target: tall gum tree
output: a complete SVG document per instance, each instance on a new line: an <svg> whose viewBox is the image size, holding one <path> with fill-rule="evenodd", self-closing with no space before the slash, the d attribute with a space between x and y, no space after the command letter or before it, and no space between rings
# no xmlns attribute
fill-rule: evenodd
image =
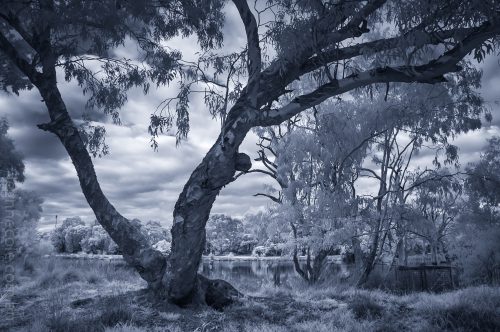
<svg viewBox="0 0 500 332"><path fill-rule="evenodd" d="M160 41L177 34L196 32L203 47L213 46L221 23L220 1L187 1L63 1L40 0L28 2L3 1L0 11L0 60L4 69L2 86L16 90L32 86L38 89L48 110L51 121L39 127L58 136L75 165L83 192L97 219L121 248L127 261L137 268L141 275L151 286L165 290L170 300L178 304L199 303L222 306L238 294L228 283L207 280L197 274L205 239L205 226L213 203L222 188L233 181L237 171L246 172L251 166L249 157L238 150L247 133L254 127L276 125L332 97L370 86L395 82L437 84L447 81L445 75L460 71L465 57L472 52L475 58L480 60L497 46L500 32L499 5L494 0L480 1L375 0L361 1L274 1L263 3L264 9L251 9L245 0L233 0L245 29L247 47L230 65L217 68L215 73L226 72L228 77L243 70L237 64L245 63L246 83L222 84L202 71L191 71L188 77L200 83L224 86L228 92L222 100L222 108L214 112L223 118L220 135L184 186L173 211L172 250L167 261L149 246L145 238L135 226L119 214L100 189L90 156L80 132L70 117L58 88L55 68L62 63L68 79L75 78L90 96L89 102L118 119L117 109L127 100L122 91L139 84L148 90L148 78L164 84L173 79L172 70L178 62L176 56L160 47ZM126 35L135 39L145 52L144 62L152 69L144 71L130 63L117 61L109 51L122 42ZM190 85L184 84L176 109L176 122L181 138L186 135L188 126L187 99ZM108 80L101 80L80 67L81 62L107 59L103 68ZM152 117L151 133L155 134L172 125L173 116ZM303 75L312 75L318 78L315 85L305 89L289 90ZM352 65L358 57L372 58L373 62L366 66ZM269 22L260 20L266 9L274 14ZM221 98L208 99L209 106L220 105ZM275 52L265 52L275 46ZM423 57L431 52L433 58Z"/></svg>

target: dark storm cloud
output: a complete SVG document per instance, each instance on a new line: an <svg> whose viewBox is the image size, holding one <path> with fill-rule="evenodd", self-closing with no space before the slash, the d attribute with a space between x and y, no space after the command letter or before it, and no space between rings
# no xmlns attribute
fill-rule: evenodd
<svg viewBox="0 0 500 332"><path fill-rule="evenodd" d="M0 117L3 114L7 115L11 128L9 134L16 142L17 148L26 156L30 158L47 159L53 160L67 156L66 152L55 135L51 133L40 130L36 125L46 123L50 121L48 114L39 94L35 88L34 90L21 92L20 96L10 95L4 95L0 100ZM86 100L75 83L61 84L61 91L69 110L70 114L77 123L81 120L84 113L88 114L94 121L106 122L106 117L101 111L85 109Z"/></svg>
<svg viewBox="0 0 500 332"><path fill-rule="evenodd" d="M39 94L33 90L28 92L22 92L19 97L11 95L0 98L0 116L6 116L10 124L11 128L9 134L16 142L17 149L30 158L51 159L64 157L65 153L64 149L56 144L57 138L52 134L44 132L36 127L37 124L44 123L49 120L47 113L40 100Z"/></svg>

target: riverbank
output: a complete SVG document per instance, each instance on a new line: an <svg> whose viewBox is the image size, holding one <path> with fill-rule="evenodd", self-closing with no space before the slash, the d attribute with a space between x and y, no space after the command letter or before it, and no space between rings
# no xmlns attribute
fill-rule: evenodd
<svg viewBox="0 0 500 332"><path fill-rule="evenodd" d="M203 260L224 261L291 261L294 259L290 256L247 256L225 255L218 256L212 255L202 256ZM342 262L342 255L333 255L331 256L327 256L327 260L330 262ZM306 261L308 256L298 256L298 259L302 261Z"/></svg>
<svg viewBox="0 0 500 332"><path fill-rule="evenodd" d="M298 283L286 288L266 284L220 313L209 308L183 309L168 304L155 302L144 290L146 285L133 269L97 260L72 260L50 259L23 264L16 272L17 286L4 292L0 299L0 330L17 331L70 331L74 332L93 331L227 331L265 332L306 331L447 331L494 331L500 329L500 287L473 287L440 294L416 293L405 295L397 295L377 290L366 290L321 284L314 286Z"/></svg>
<svg viewBox="0 0 500 332"><path fill-rule="evenodd" d="M212 255L205 255L201 257L205 261L292 261L292 257L288 256L247 256L225 255L218 256ZM116 261L124 260L123 259L122 255L89 254L83 253L75 253L73 254L55 254L45 255L44 258L49 258L54 257L64 259L81 259ZM326 257L329 262L342 262L342 255L334 255ZM308 256L298 256L298 259L302 261L306 261Z"/></svg>

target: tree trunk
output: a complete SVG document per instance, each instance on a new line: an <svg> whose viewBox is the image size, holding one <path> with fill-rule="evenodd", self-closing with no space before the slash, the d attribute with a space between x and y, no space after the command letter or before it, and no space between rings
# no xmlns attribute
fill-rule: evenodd
<svg viewBox="0 0 500 332"><path fill-rule="evenodd" d="M380 232L381 223L383 223L380 216L377 221L376 229L373 238L369 254L366 258L362 274L358 280L357 285L360 286L364 284L368 281L368 278L374 268L374 264L376 259L379 244Z"/></svg>
<svg viewBox="0 0 500 332"><path fill-rule="evenodd" d="M299 262L297 252L297 248L295 248L293 258L294 267L296 272L307 282L311 284L318 282L321 276L327 257L331 250L320 249L315 255L311 266L311 258L310 251L308 248L307 256L307 260L305 270L301 267Z"/></svg>
<svg viewBox="0 0 500 332"><path fill-rule="evenodd" d="M435 237L431 237L430 250L431 248L431 262L433 265L437 265L438 263L438 243Z"/></svg>
<svg viewBox="0 0 500 332"><path fill-rule="evenodd" d="M249 114L242 105L235 105L230 113L220 136L199 165L191 175L177 201L174 211L174 220L172 228L172 246L168 266L163 279L163 284L168 290L168 296L175 303L182 305L190 303L226 302L239 293L227 283L222 288L220 281L215 285L206 278L201 278L197 272L201 259L205 241L205 227L212 206L221 189L232 181L236 170L247 171L251 166L250 158L246 155L238 152L239 147L251 127ZM209 299L209 295L219 297L218 299Z"/></svg>
<svg viewBox="0 0 500 332"><path fill-rule="evenodd" d="M356 271L361 271L364 265L364 255L362 250L360 241L357 236L356 236L352 238L352 243L354 254L354 258L356 269Z"/></svg>
<svg viewBox="0 0 500 332"><path fill-rule="evenodd" d="M143 279L153 286L161 285L161 278L166 265L166 259L161 253L151 248L147 240L138 227L119 214L103 193L97 179L91 158L85 146L78 130L71 119L64 102L57 87L55 69L48 71L44 71L43 78L35 83L48 110L51 122L45 124L37 125L40 129L54 133L60 140L71 159L77 173L82 191L89 205L92 209L98 221L121 249L124 259L138 271Z"/></svg>
<svg viewBox="0 0 500 332"><path fill-rule="evenodd" d="M40 81L38 86L49 112L51 123L39 125L41 129L54 133L62 142L74 165L85 197L99 222L121 249L125 260L136 269L152 288L165 289L169 299L178 304L198 303L220 308L228 303L236 296L241 295L229 283L219 280L210 280L197 274L205 241L205 225L214 200L223 186L231 182L235 170L242 167L248 169L249 158L236 152L249 129L241 130L240 125L231 130L227 130L218 140L191 176L177 202L174 212L174 224L172 228L172 250L168 261L161 253L153 249L139 227L120 215L102 192L96 176L92 161L77 129L70 117L54 81L47 80Z"/></svg>
<svg viewBox="0 0 500 332"><path fill-rule="evenodd" d="M322 273L326 262L327 261L327 257L330 250L326 250L320 249L316 254L314 258L313 263L312 272L310 280L311 283L317 283L320 279Z"/></svg>

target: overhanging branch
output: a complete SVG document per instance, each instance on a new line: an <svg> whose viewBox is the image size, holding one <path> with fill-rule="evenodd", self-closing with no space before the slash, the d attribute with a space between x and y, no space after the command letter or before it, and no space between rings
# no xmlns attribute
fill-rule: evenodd
<svg viewBox="0 0 500 332"><path fill-rule="evenodd" d="M410 83L416 82L433 84L446 81L443 75L449 73L461 70L461 67L457 65L465 56L476 48L481 46L483 42L497 35L500 31L500 25L486 22L449 51L446 52L438 58L423 65L413 66L383 67L376 68L351 75L343 79L330 82L321 86L313 92L295 98L288 104L278 109L262 111L257 111L256 119L256 125L261 126L266 126L277 125L303 111L319 104L329 98L361 87L377 83L399 82Z"/></svg>

